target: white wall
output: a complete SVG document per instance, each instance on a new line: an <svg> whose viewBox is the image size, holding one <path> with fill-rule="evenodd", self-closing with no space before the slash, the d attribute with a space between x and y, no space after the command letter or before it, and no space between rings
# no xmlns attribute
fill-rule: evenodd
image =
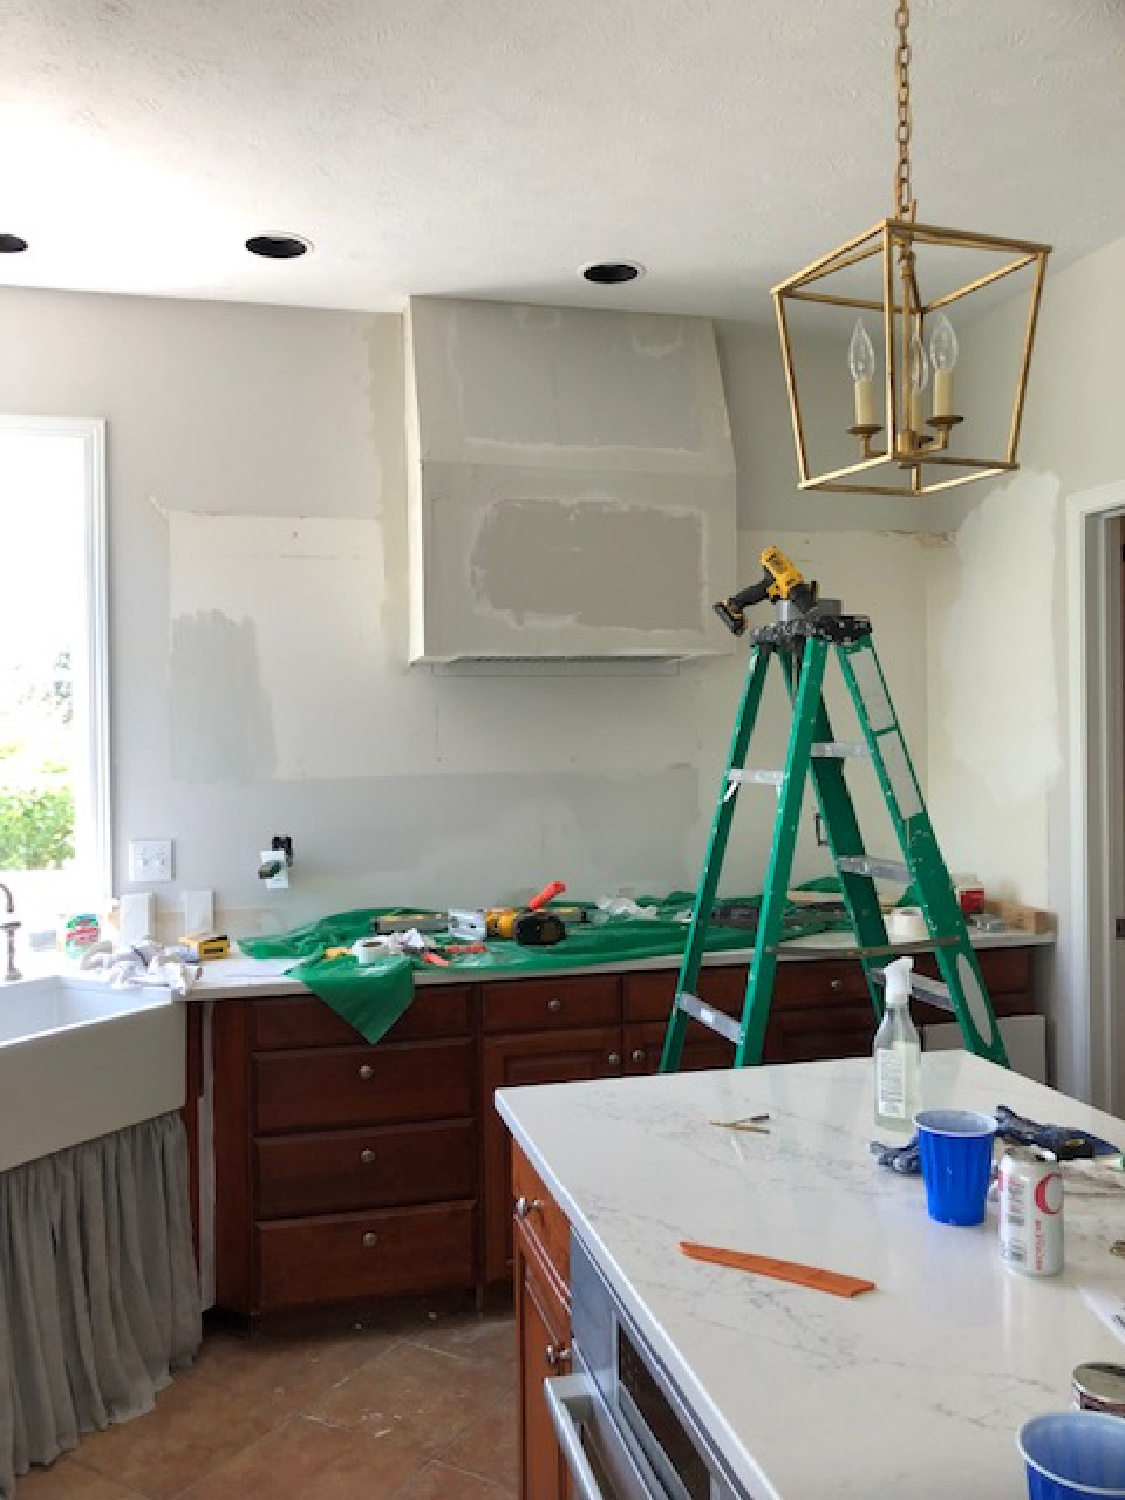
<svg viewBox="0 0 1125 1500"><path fill-rule="evenodd" d="M211 887L233 932L287 927L322 913L366 904L487 902L518 898L556 875L579 897L694 886L741 685L745 654L656 676L547 674L452 677L408 669L401 321L387 316L5 290L0 293L0 411L108 418L116 870L122 890L128 837L174 837L177 882L157 892L166 906L179 888ZM892 526L895 503L798 496L784 388L772 332L725 326L720 338L738 456L743 578L757 576L757 551L776 540L852 607L874 614L884 663L920 774L925 777L924 548L908 536L843 528ZM760 888L770 808L739 814L723 887L729 893ZM256 878L257 853L275 833L292 835L297 856L290 893L266 893ZM797 876L825 873L822 856L803 846ZM787 720L779 693L769 713L774 735Z"/></svg>
<svg viewBox="0 0 1125 1500"><path fill-rule="evenodd" d="M1077 937L1070 917L1070 776L1067 733L1076 645L1068 636L1064 546L1067 509L1081 492L1125 478L1119 411L1125 326L1125 239L1079 262L1048 274L1023 426L1020 474L1007 482L967 489L940 511L953 536L932 573L928 623L929 765L931 807L951 830L955 857L969 862L1020 899L1048 906L1060 915L1052 1002L1059 1086L1084 1093L1089 1079L1087 996L1065 979ZM958 369L969 403L995 407L1003 383L989 350L1021 334L1024 309L1011 302L990 315L973 333Z"/></svg>

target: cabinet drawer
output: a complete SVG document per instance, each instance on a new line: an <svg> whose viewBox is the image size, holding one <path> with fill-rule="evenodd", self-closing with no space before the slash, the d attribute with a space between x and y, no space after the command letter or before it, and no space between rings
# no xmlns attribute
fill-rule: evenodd
<svg viewBox="0 0 1125 1500"><path fill-rule="evenodd" d="M254 1142L258 1214L262 1219L352 1211L471 1197L475 1190L474 1128L470 1119L417 1126L394 1126L352 1131L337 1131L260 1139Z"/></svg>
<svg viewBox="0 0 1125 1500"><path fill-rule="evenodd" d="M325 1305L400 1293L472 1286L474 1279L475 1204L453 1203L366 1213L330 1216L312 1221L286 1220L256 1225L259 1253L259 1306L262 1313L319 1304Z"/></svg>
<svg viewBox="0 0 1125 1500"><path fill-rule="evenodd" d="M627 1075L653 1074L658 1071L667 1031L667 1023L649 1022L624 1027L624 1058ZM679 1068L681 1072L730 1067L734 1066L735 1046L720 1036L691 1021L687 1029Z"/></svg>
<svg viewBox="0 0 1125 1500"><path fill-rule="evenodd" d="M619 1022L621 1013L619 981L616 975L576 978L517 980L482 985L484 1028L486 1033L494 1033L550 1029L555 1027L612 1025Z"/></svg>
<svg viewBox="0 0 1125 1500"><path fill-rule="evenodd" d="M469 1116L473 1109L474 1048L470 1039L443 1042L262 1052L253 1056L254 1126L257 1133L364 1125L401 1120L419 1121Z"/></svg>
<svg viewBox="0 0 1125 1500"><path fill-rule="evenodd" d="M519 1231L524 1242L555 1275L564 1288L569 1286L570 1266L570 1228L565 1216L522 1151L513 1144L512 1171L513 1209Z"/></svg>
<svg viewBox="0 0 1125 1500"><path fill-rule="evenodd" d="M856 960L781 960L777 966L773 995L774 1007L820 1007L833 1005L841 1001L864 1001L870 1006L870 997L861 964Z"/></svg>
<svg viewBox="0 0 1125 1500"><path fill-rule="evenodd" d="M834 1058L870 1056L876 1025L873 1008L868 1000L863 1003L828 1004L819 1008L809 1005L790 1011L773 1011L769 1020L763 1046L763 1063L803 1062Z"/></svg>
<svg viewBox="0 0 1125 1500"><path fill-rule="evenodd" d="M626 1023L668 1021L678 980L678 969L625 974L623 979L624 1019ZM729 967L705 967L701 967L695 992L715 1008L731 1015L741 1015L747 975L747 966Z"/></svg>
<svg viewBox="0 0 1125 1500"><path fill-rule="evenodd" d="M354 1045L363 1039L359 1033L319 999L277 998L250 1002L250 1045L259 1050L271 1048ZM431 1037L469 1035L471 1028L471 987L459 985L418 990L412 1003L383 1040L392 1042Z"/></svg>

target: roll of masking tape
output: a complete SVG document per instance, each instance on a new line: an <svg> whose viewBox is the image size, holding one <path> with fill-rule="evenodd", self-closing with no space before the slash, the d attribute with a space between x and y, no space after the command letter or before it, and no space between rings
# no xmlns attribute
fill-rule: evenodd
<svg viewBox="0 0 1125 1500"><path fill-rule="evenodd" d="M889 938L895 942L922 942L928 938L928 930L924 914L919 907L906 906L892 909L887 918L887 929Z"/></svg>
<svg viewBox="0 0 1125 1500"><path fill-rule="evenodd" d="M386 945L375 939L362 938L353 943L352 952L360 966L370 965L387 953Z"/></svg>

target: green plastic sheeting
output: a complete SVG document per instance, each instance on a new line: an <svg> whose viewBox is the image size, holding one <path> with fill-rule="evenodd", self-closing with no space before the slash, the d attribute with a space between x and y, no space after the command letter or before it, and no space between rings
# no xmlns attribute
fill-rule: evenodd
<svg viewBox="0 0 1125 1500"><path fill-rule="evenodd" d="M252 958L295 959L286 976L300 981L373 1044L382 1038L412 1002L415 970L474 980L497 975L534 975L601 965L617 965L640 958L682 955L695 894L677 891L661 898L637 897L637 904L650 916L607 916L594 906L585 906L592 920L570 926L565 941L550 947L523 946L510 941L490 941L484 953L456 955L454 940L446 946L440 933L435 936L453 965L440 971L418 959L393 955L362 966L350 955L325 959L325 951L374 935L378 918L418 912L417 907L362 909L333 915L277 936L238 940L240 950ZM813 933L847 925L846 919L790 907L791 935ZM746 928L710 927L705 950L717 952L752 948L753 936ZM757 906L761 896L723 898L724 902ZM835 881L810 881L804 889L835 890Z"/></svg>

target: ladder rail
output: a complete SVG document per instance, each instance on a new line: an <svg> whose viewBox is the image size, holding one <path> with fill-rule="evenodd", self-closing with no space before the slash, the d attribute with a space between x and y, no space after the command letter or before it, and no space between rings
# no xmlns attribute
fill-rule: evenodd
<svg viewBox="0 0 1125 1500"><path fill-rule="evenodd" d="M768 867L770 874L762 899L753 955L748 973L744 1002L742 1037L736 1049L735 1066L761 1062L777 962L776 947L780 939L798 828L811 758L811 749L820 719L828 643L815 637L805 642L799 679L793 704L793 713L785 764L786 774L779 793Z"/></svg>
<svg viewBox="0 0 1125 1500"><path fill-rule="evenodd" d="M956 945L936 947L935 958L967 1046L976 1053L1007 1067L1007 1054L944 859L941 854L871 636L859 642L836 646L840 667L857 712L901 852L906 863L931 938L952 933L957 939Z"/></svg>
<svg viewBox="0 0 1125 1500"><path fill-rule="evenodd" d="M744 769L748 747L757 718L770 660L775 652L772 646L757 643L753 648L722 783L722 789L712 824L676 987L676 995L694 994L703 955L707 929L715 900L724 856L738 798L730 793L731 785L730 772ZM688 1013L677 1004L674 1008L666 1035L659 1068L661 1073L678 1070L681 1059Z"/></svg>

